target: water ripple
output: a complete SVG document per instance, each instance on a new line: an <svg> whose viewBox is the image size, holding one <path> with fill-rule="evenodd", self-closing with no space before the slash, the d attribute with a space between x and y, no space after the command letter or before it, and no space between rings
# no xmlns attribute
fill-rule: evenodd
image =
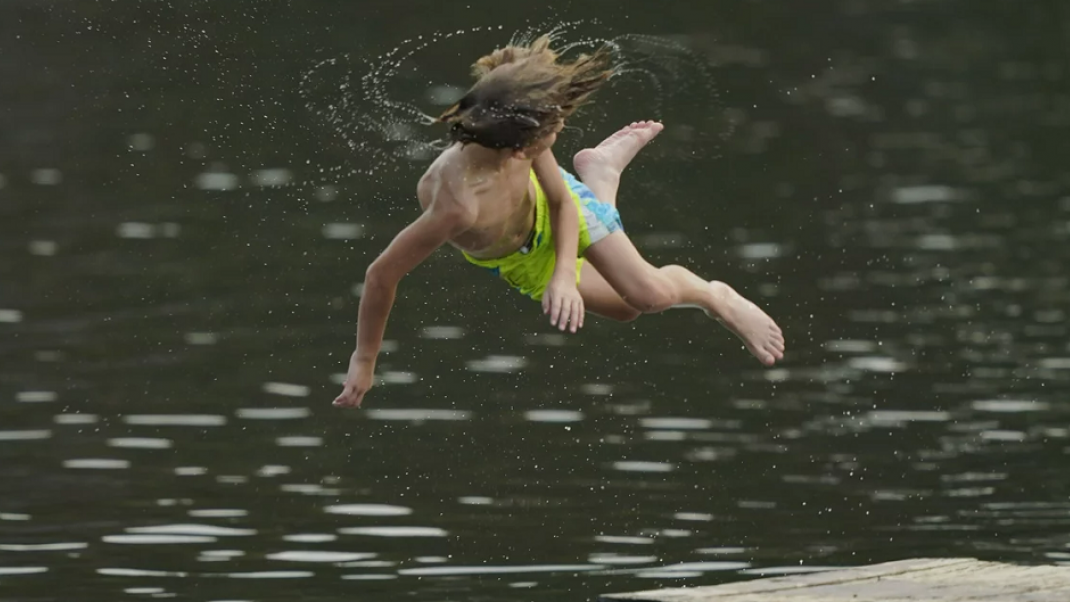
<svg viewBox="0 0 1070 602"><path fill-rule="evenodd" d="M49 569L46 567L6 567L0 566L0 576L16 576L37 574L46 573Z"/></svg>
<svg viewBox="0 0 1070 602"><path fill-rule="evenodd" d="M667 462L639 461L616 461L611 465L614 470L629 472L661 473L675 471L675 465Z"/></svg>
<svg viewBox="0 0 1070 602"><path fill-rule="evenodd" d="M19 431L0 431L0 441L27 441L48 439L52 437L52 432L48 430L23 430Z"/></svg>
<svg viewBox="0 0 1070 602"><path fill-rule="evenodd" d="M182 415L127 415L122 418L125 423L131 425L154 426L175 426L208 427L224 426L227 422L226 416L217 415L206 415L184 414Z"/></svg>
<svg viewBox="0 0 1070 602"><path fill-rule="evenodd" d="M526 411L524 415L525 419L530 422L557 423L567 423L580 422L585 418L582 412L571 410L561 410L545 409L543 410L534 410Z"/></svg>
<svg viewBox="0 0 1070 602"><path fill-rule="evenodd" d="M235 414L237 418L252 420L288 420L305 418L311 416L311 409L303 407L296 407L294 408L243 408L236 410Z"/></svg>
<svg viewBox="0 0 1070 602"><path fill-rule="evenodd" d="M266 555L266 558L270 560L294 562L333 563L349 562L374 558L377 555L373 553L359 553L324 551L302 550L293 550L274 553Z"/></svg>
<svg viewBox="0 0 1070 602"><path fill-rule="evenodd" d="M979 400L971 403L971 407L975 410L980 412L999 413L1010 413L1039 412L1048 410L1050 406L1046 403L1033 400Z"/></svg>
<svg viewBox="0 0 1070 602"><path fill-rule="evenodd" d="M70 543L25 544L0 544L0 551L23 552L62 551L71 551L84 549L88 547L88 543L75 542Z"/></svg>
<svg viewBox="0 0 1070 602"><path fill-rule="evenodd" d="M378 420L394 420L418 422L431 421L460 421L469 420L472 412L460 410L419 409L415 408L403 409L390 409L376 408L367 410L365 414L368 418Z"/></svg>
<svg viewBox="0 0 1070 602"><path fill-rule="evenodd" d="M128 469L131 464L128 460L116 459L94 458L84 458L82 459L70 459L63 462L64 468L79 469L104 470Z"/></svg>
<svg viewBox="0 0 1070 602"><path fill-rule="evenodd" d="M561 572L574 573L594 571L607 568L603 565L584 564L586 565L575 564L577 565L540 565L518 566L457 566L423 567L399 570L397 574L408 576L451 576L474 575L512 574L537 573L556 573Z"/></svg>
<svg viewBox="0 0 1070 602"><path fill-rule="evenodd" d="M443 529L432 527L404 526L373 526L367 527L339 528L338 532L347 535L363 535L381 537L445 537L449 534Z"/></svg>
<svg viewBox="0 0 1070 602"><path fill-rule="evenodd" d="M325 512L331 514L353 515L360 516L402 516L412 514L412 509L405 507L381 504L343 504L339 505L331 505L324 508Z"/></svg>
<svg viewBox="0 0 1070 602"><path fill-rule="evenodd" d="M254 571L252 572L246 572L224 573L219 576L235 579L300 579L313 577L315 573L308 571Z"/></svg>
<svg viewBox="0 0 1070 602"><path fill-rule="evenodd" d="M126 535L112 535L102 537L102 541L106 543L144 545L148 544L153 545L184 544L199 543L213 543L217 541L217 538L213 537L189 535L169 535L130 534Z"/></svg>
<svg viewBox="0 0 1070 602"><path fill-rule="evenodd" d="M140 534L181 535L187 535L217 537L250 536L256 534L257 530L197 524L170 524L162 525L126 528L127 533Z"/></svg>

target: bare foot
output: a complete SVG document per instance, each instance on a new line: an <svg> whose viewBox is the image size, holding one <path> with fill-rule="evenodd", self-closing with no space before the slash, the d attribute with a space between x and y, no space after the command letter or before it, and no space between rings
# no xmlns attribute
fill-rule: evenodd
<svg viewBox="0 0 1070 602"><path fill-rule="evenodd" d="M728 285L714 280L710 285L717 302L715 306L718 310L717 315L713 317L720 321L743 341L747 349L765 365L770 366L784 357L785 343L782 331L768 315L753 303L740 295Z"/></svg>
<svg viewBox="0 0 1070 602"><path fill-rule="evenodd" d="M615 204L616 190L622 172L635 156L640 149L648 143L664 129L663 124L653 121L645 121L630 124L603 141L597 147L580 150L574 157L574 167L580 179L593 190L598 198L604 202Z"/></svg>

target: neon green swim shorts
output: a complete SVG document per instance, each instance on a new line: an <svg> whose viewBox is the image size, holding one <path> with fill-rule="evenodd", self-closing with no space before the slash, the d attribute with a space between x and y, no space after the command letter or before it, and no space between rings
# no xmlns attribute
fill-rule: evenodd
<svg viewBox="0 0 1070 602"><path fill-rule="evenodd" d="M469 262L487 269L524 294L535 300L540 300L552 276L556 258L551 228L548 200L533 170L530 177L536 188L535 224L530 240L521 249L505 257L487 260L479 259L463 253ZM576 272L578 285L583 261L582 257L587 248L612 233L623 228L619 213L614 206L599 201L591 190L566 170L560 169L571 194L579 216L579 240Z"/></svg>

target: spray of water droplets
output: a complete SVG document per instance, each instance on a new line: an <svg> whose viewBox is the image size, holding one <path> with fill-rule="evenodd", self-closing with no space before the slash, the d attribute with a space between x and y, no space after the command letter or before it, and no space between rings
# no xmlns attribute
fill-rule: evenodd
<svg viewBox="0 0 1070 602"><path fill-rule="evenodd" d="M306 109L325 127L329 138L342 144L351 156L348 164L320 168L321 183L358 175L388 181L412 168L413 163L427 163L447 146L445 129L422 108L405 98L413 99L422 92L411 89L413 80L425 81L428 87L422 91L428 103L444 108L459 99L467 86L437 84L429 69L420 67L420 57L432 49L439 54L468 54L473 43L467 36L500 36L504 28L499 24L416 36L373 58L351 54L322 59L301 76L300 92ZM617 57L613 78L599 95L603 104L623 99L631 110L642 111L629 119L671 119L677 114L685 114L693 129L703 132L707 140L724 140L733 133L731 123L723 118L718 90L708 60L679 42L665 38L640 34L603 35L578 35L578 30L596 25L592 20L536 24L512 34L505 43L524 46L543 34L550 35L555 49L563 55L590 51L607 44ZM606 119L606 111L587 112L581 120L595 126ZM707 127L694 123L701 115ZM501 45L503 39L491 43Z"/></svg>
<svg viewBox="0 0 1070 602"><path fill-rule="evenodd" d="M349 175L383 176L397 173L400 159L418 160L427 158L437 147L419 127L435 124L435 119L410 102L397 100L392 93L391 86L403 65L416 55L432 46L466 34L503 29L497 26L420 35L403 41L390 51L370 59L349 54L321 60L301 77L300 90L306 108L366 164L349 170ZM341 171L342 167L328 168L327 173Z"/></svg>

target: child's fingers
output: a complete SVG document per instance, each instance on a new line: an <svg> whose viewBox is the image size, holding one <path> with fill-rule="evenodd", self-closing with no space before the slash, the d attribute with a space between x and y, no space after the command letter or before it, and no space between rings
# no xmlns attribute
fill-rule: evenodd
<svg viewBox="0 0 1070 602"><path fill-rule="evenodd" d="M552 311L551 324L562 329L564 328L564 323L560 322L562 315L563 305L560 298L554 298L552 305Z"/></svg>
<svg viewBox="0 0 1070 602"><path fill-rule="evenodd" d="M345 388L341 394L333 401L333 406L344 407L360 407L365 392L363 392L350 388Z"/></svg>
<svg viewBox="0 0 1070 602"><path fill-rule="evenodd" d="M332 404L336 406L341 406L345 404L350 390L348 387L345 387L342 392L335 398Z"/></svg>

